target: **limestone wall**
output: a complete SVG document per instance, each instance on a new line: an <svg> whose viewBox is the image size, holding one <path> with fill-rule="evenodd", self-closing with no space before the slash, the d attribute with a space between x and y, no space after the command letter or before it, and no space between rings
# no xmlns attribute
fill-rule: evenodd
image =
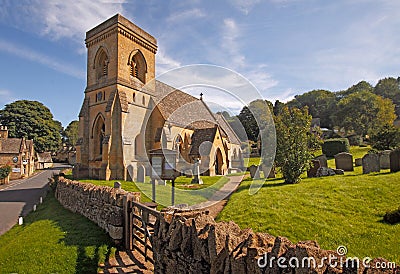
<svg viewBox="0 0 400 274"><path fill-rule="evenodd" d="M215 222L211 216L192 212L187 214L166 214L155 231L154 246L155 273L292 273L393 273L393 269L380 270L364 267L360 258L360 267L353 268L353 263L349 262L348 266L339 267L341 260L346 262L346 258L338 256L337 251L329 251L321 249L317 243L313 241L301 242L294 244L284 237L274 237L265 233L255 233L250 229L240 229L234 222ZM324 259L337 257L337 266L329 263L328 259ZM369 264L373 265L377 262L388 262L383 259L376 259ZM308 258L315 258L316 266L314 266L312 260L308 268ZM294 266L299 262L298 267L291 268L290 264ZM288 267L279 267L278 262L282 265ZM306 262L303 267L302 261Z"/></svg>
<svg viewBox="0 0 400 274"><path fill-rule="evenodd" d="M96 186L92 184L76 182L60 177L57 181L55 196L62 205L73 212L79 213L95 223L106 231L114 241L121 242L123 238L124 210L123 206L124 198L129 192L119 189L103 186ZM140 193L133 193L135 202L140 200Z"/></svg>

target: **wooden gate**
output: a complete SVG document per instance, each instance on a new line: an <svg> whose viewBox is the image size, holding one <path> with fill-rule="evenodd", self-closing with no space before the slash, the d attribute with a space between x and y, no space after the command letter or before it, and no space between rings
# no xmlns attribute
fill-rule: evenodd
<svg viewBox="0 0 400 274"><path fill-rule="evenodd" d="M161 216L160 212L149 207L136 201L134 201L133 196L127 196L126 202L124 203L125 207L125 229L124 233L125 241L125 248L131 250L136 250L144 256L145 260L154 263L153 256L153 236L155 228L159 223L159 220Z"/></svg>

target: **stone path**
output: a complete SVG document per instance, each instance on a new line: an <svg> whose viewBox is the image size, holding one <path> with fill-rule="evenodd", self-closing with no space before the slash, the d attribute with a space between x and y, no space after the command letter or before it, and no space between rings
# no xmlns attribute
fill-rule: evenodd
<svg viewBox="0 0 400 274"><path fill-rule="evenodd" d="M145 274L150 273L154 273L154 269L152 264L144 261L144 257L136 251L117 251L115 258L111 258L105 265L99 267L102 269L99 273L141 273ZM237 188L240 184L244 177L245 176L234 176L228 177L229 181L219 190L215 192L211 198L207 201L190 207L192 209L201 209L208 210L210 215L215 218L224 207L228 200L230 196Z"/></svg>

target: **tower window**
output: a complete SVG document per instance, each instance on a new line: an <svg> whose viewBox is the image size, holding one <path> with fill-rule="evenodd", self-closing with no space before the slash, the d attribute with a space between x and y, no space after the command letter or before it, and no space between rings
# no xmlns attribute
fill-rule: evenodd
<svg viewBox="0 0 400 274"><path fill-rule="evenodd" d="M136 93L133 93L132 99L134 103L136 100Z"/></svg>
<svg viewBox="0 0 400 274"><path fill-rule="evenodd" d="M95 65L96 70L96 74L97 80L98 80L104 77L107 77L108 73L108 66L109 60L107 55L103 48L100 48L96 58Z"/></svg>
<svg viewBox="0 0 400 274"><path fill-rule="evenodd" d="M145 105L145 97L143 95L142 100L142 104Z"/></svg>
<svg viewBox="0 0 400 274"><path fill-rule="evenodd" d="M130 67L130 75L131 77L139 79L141 82L145 83L145 75L147 71L147 67L146 62L143 55L139 50L136 50L131 53L128 64Z"/></svg>

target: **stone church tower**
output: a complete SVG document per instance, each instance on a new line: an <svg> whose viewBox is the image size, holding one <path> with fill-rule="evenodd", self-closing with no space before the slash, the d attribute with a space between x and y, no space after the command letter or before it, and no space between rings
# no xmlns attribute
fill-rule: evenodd
<svg viewBox="0 0 400 274"><path fill-rule="evenodd" d="M136 176L137 170L136 166L141 160L147 148L144 136L147 125L143 122L148 119L150 106L155 89L155 85L151 86L145 84L151 83L155 76L155 56L157 49L157 42L155 38L129 21L122 16L117 14L86 33L87 61L87 84L84 101L79 116L79 139L77 145L77 164L74 168L74 178L120 179L129 180ZM125 120L129 120L129 127L125 126ZM129 172L127 167L134 169Z"/></svg>

